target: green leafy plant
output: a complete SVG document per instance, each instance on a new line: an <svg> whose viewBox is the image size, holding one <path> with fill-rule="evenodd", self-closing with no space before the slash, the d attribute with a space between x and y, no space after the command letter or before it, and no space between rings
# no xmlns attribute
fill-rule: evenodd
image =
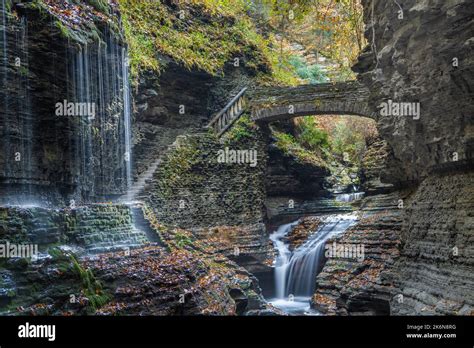
<svg viewBox="0 0 474 348"><path fill-rule="evenodd" d="M179 248L183 248L186 246L190 246L192 245L192 241L190 237L187 235L181 232L177 232L175 235L176 244Z"/></svg>
<svg viewBox="0 0 474 348"><path fill-rule="evenodd" d="M107 0L87 0L88 3L96 9L101 12L105 14L109 14L110 12L110 8L109 4Z"/></svg>
<svg viewBox="0 0 474 348"><path fill-rule="evenodd" d="M145 69L160 70L164 67L158 57L157 53L170 57L182 64L187 68L196 68L207 72L213 75L221 75L224 65L240 55L242 51L250 53L253 58L263 64L268 64L262 50L264 42L255 34L250 33L256 31L251 21L240 14L244 13L245 1L235 1L232 7L231 1L192 1L179 3L176 8L170 6L159 0L153 1L119 0L124 30L130 49L131 66L133 75ZM186 20L187 16L193 16L193 21Z"/></svg>
<svg viewBox="0 0 474 348"><path fill-rule="evenodd" d="M89 312L95 312L99 308L106 304L110 300L110 296L104 292L102 286L101 282L96 279L91 269L87 269L83 268L77 260L75 256L71 254L70 256L72 264L73 270L77 276L78 275L82 282L82 287L84 295L89 299L88 308Z"/></svg>
<svg viewBox="0 0 474 348"><path fill-rule="evenodd" d="M111 297L110 295L104 292L101 282L96 279L91 269L85 269L78 261L75 255L71 253L62 251L58 248L51 248L48 252L52 257L60 271L65 272L71 272L81 280L81 286L84 296L87 297L88 301L87 309L89 313L93 313L98 309L110 301Z"/></svg>
<svg viewBox="0 0 474 348"><path fill-rule="evenodd" d="M327 163L318 151L312 151L302 146L297 138L293 135L277 131L273 131L273 134L276 140L275 144L284 154L290 156L294 156L298 160L303 163L308 163L316 165L320 167L327 167Z"/></svg>
<svg viewBox="0 0 474 348"><path fill-rule="evenodd" d="M252 138L255 134L255 125L250 119L249 115L242 115L233 125L227 134L227 138L232 141L238 141Z"/></svg>
<svg viewBox="0 0 474 348"><path fill-rule="evenodd" d="M365 139L362 133L356 131L349 126L347 122L343 121L337 123L332 134L332 148L334 153L347 158L344 154L349 155L348 159L352 162L358 162L360 157L365 149Z"/></svg>
<svg viewBox="0 0 474 348"><path fill-rule="evenodd" d="M322 148L329 148L329 138L327 132L319 128L317 123L315 119L311 117L305 117L300 120L297 127L298 133L298 140L302 146L310 150L318 151Z"/></svg>
<svg viewBox="0 0 474 348"><path fill-rule="evenodd" d="M289 62L295 70L297 75L302 79L312 84L327 82L328 80L327 76L325 75L320 66L316 64L312 65L308 65L302 56L293 55L289 58Z"/></svg>

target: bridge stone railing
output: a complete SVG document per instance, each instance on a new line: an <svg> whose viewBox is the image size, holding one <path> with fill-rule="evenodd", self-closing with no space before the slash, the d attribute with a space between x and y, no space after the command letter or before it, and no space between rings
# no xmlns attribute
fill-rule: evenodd
<svg viewBox="0 0 474 348"><path fill-rule="evenodd" d="M207 126L209 128L213 128L218 137L222 136L243 113L247 104L245 94L247 87L245 87L220 111L214 116Z"/></svg>

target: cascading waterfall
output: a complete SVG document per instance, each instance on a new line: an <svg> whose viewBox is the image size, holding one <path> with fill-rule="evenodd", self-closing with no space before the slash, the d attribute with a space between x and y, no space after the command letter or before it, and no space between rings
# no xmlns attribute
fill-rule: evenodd
<svg viewBox="0 0 474 348"><path fill-rule="evenodd" d="M57 201L63 203L62 196L66 199L66 203L84 203L110 200L129 191L132 184L132 138L131 92L127 48L119 35L111 29L103 28L99 38L76 36L82 40L69 39L65 52L53 43L44 48L45 55L40 54L42 42L38 45L34 41L44 35L32 30L33 24L27 15L10 13L10 5L15 6L10 0L0 0L0 93L0 142L2 150L0 157L1 201L17 204L36 204L40 195L48 205ZM43 80L51 83L51 90L44 91L44 101L37 97L42 96ZM82 114L84 104L87 111L93 109L94 115ZM39 66L48 61L52 62L51 67ZM48 186L47 182L53 182L59 184Z"/></svg>
<svg viewBox="0 0 474 348"><path fill-rule="evenodd" d="M309 310L309 300L315 290L315 280L317 275L321 270L323 266L325 248L325 244L327 240L344 232L357 221L357 217L352 214L340 214L323 218L322 224L315 233L311 235L307 241L292 252L290 251L288 246L283 239L299 221L296 221L279 227L270 237L278 251L278 255L275 261L275 285L276 299L269 301L277 307L289 312L304 312Z"/></svg>
<svg viewBox="0 0 474 348"><path fill-rule="evenodd" d="M357 191L361 188L354 184L351 187L351 192L347 193L339 193L335 195L335 200L338 202L342 202L347 203L359 200L363 198L365 194L365 192Z"/></svg>
<svg viewBox="0 0 474 348"><path fill-rule="evenodd" d="M285 297L285 285L286 269L288 266L291 253L289 246L281 239L288 234L295 225L297 225L299 220L296 221L291 223L281 225L271 236L270 234L270 239L273 243L278 252L277 257L275 261L275 273L276 297L281 299Z"/></svg>
<svg viewBox="0 0 474 348"><path fill-rule="evenodd" d="M363 198L365 193L363 192L354 192L350 193L336 194L335 200L339 202L351 202L362 199Z"/></svg>
<svg viewBox="0 0 474 348"><path fill-rule="evenodd" d="M1 25L2 35L0 36L2 40L2 51L3 53L2 60L5 65L7 61L7 38L6 33L7 29L6 10L6 4L5 0L1 0Z"/></svg>

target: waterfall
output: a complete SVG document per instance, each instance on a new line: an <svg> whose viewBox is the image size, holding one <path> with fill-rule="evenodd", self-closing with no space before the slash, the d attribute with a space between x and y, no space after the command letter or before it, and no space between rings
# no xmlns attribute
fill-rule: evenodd
<svg viewBox="0 0 474 348"><path fill-rule="evenodd" d="M71 71L73 90L69 98L75 103L86 104L95 110L93 117L83 115L74 119L74 126L78 130L73 144L76 170L79 174L80 186L85 192L84 199L95 199L107 194L116 194L128 190L132 184L131 149L132 126L131 121L131 103L128 58L127 51L110 33L106 31L105 42L99 41L97 45L90 46L85 44L79 49L73 49Z"/></svg>
<svg viewBox="0 0 474 348"><path fill-rule="evenodd" d="M22 172L22 176L24 180L32 178L32 159L33 137L33 131L30 88L29 71L29 58L28 35L28 22L26 17L21 17L21 22L19 36L16 41L19 43L19 52L21 52L21 57L19 63L20 74L19 81L19 90L22 96L19 107L21 120L22 129L21 132L21 154L22 158L21 162ZM31 185L28 185L29 190L29 194L31 197Z"/></svg>
<svg viewBox="0 0 474 348"><path fill-rule="evenodd" d="M341 214L339 215L333 215L323 218L319 228L316 232L312 234L306 242L291 252L288 245L283 239L299 221L296 221L279 227L270 237L278 253L275 263L275 287L276 299L270 302L276 306L288 311L301 311L309 309L309 298L314 294L316 277L323 267L325 246L326 241L331 238L342 233L355 223L358 218L352 214Z"/></svg>
<svg viewBox="0 0 474 348"><path fill-rule="evenodd" d="M339 202L350 202L362 199L365 193L363 192L354 192L352 193L336 194L335 200Z"/></svg>
<svg viewBox="0 0 474 348"><path fill-rule="evenodd" d="M290 258L291 252L288 245L281 239L289 233L294 226L298 224L299 220L297 221L283 225L282 225L270 236L270 240L273 242L274 246L278 252L278 254L274 263L275 269L275 280L276 298L285 298L285 283L286 273Z"/></svg>
<svg viewBox="0 0 474 348"><path fill-rule="evenodd" d="M2 23L1 21L2 36L1 34L2 42L2 49L3 55L2 59L5 65L7 61L7 42L6 33L7 29L6 10L6 4L5 0L2 0L1 5L1 17Z"/></svg>
<svg viewBox="0 0 474 348"><path fill-rule="evenodd" d="M93 157L91 133L92 121L88 115L74 115L79 131L77 134L77 141L75 149L76 165L80 174L80 178L82 186L87 188L90 193L94 191L94 162ZM91 55L87 43L82 48L77 51L74 58L73 67L74 97L73 102L77 104L80 103L86 103L88 106L95 101L95 94L91 89L95 84L91 79Z"/></svg>
<svg viewBox="0 0 474 348"><path fill-rule="evenodd" d="M131 187L132 180L131 159L131 115L130 92L130 84L128 71L129 67L128 61L129 61L126 49L122 47L121 62L122 73L123 93L123 108L124 118L125 154L126 176L127 190Z"/></svg>
<svg viewBox="0 0 474 348"><path fill-rule="evenodd" d="M1 6L1 13L0 20L1 18L0 28L2 32L0 36L2 53L2 56L0 69L2 85L3 98L2 103L2 112L5 116L3 117L4 121L3 128L3 133L2 135L4 144L3 148L6 154L10 154L10 133L9 129L8 108L8 94L6 88L8 81L8 46L7 35L8 25L6 13L7 9L6 4L6 0L1 0L0 4ZM4 168L5 166L3 175L6 177L10 177L10 161L5 159Z"/></svg>

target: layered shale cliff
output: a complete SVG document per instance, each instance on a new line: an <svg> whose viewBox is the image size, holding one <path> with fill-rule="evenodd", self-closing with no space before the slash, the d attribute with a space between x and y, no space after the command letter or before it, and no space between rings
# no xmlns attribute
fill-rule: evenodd
<svg viewBox="0 0 474 348"><path fill-rule="evenodd" d="M258 267L269 255L271 247L264 225L265 178L266 158L265 143L258 129L245 118L238 121L232 130L220 141L212 134L203 133L179 138L168 150L154 176L147 191L149 204L153 209L159 221L168 226L188 229L201 239L214 240L216 248L224 254L234 258L249 267ZM254 162L245 161L237 162L225 157L225 151L252 151Z"/></svg>
<svg viewBox="0 0 474 348"><path fill-rule="evenodd" d="M2 56L0 67L0 78L2 85L0 92L0 103L2 112L0 118L1 149L0 154L0 202L9 204L40 203L88 202L123 193L127 185L127 136L130 108L127 104L128 96L127 51L116 24L105 15L84 4L75 5L63 2L34 2L5 0L0 3L2 27L0 37ZM86 106L78 112L77 106ZM67 107L59 109L58 103Z"/></svg>
<svg viewBox="0 0 474 348"><path fill-rule="evenodd" d="M395 2L374 1L366 0L364 4L364 16L368 46L362 54L354 68L360 80L370 88L370 103L374 110L380 109L383 102L420 103L420 112L419 119L415 116L402 116L395 113L383 116L379 113L378 128L381 135L391 146L398 167L403 168L403 172L387 174L387 178L394 182L419 182L433 170L441 170L445 168L454 169L465 166L472 166L474 141L472 91L473 72L472 17L468 15L473 12L474 3L468 1L456 0L404 1L400 9Z"/></svg>
<svg viewBox="0 0 474 348"><path fill-rule="evenodd" d="M446 313L457 314L472 314L474 286L472 275L474 270L472 240L473 236L472 219L473 204L472 181L474 130L473 118L474 108L472 103L473 57L472 33L474 4L470 1L404 1L399 9L396 2L363 0L367 39L369 45L354 68L359 74L359 78L371 90L370 103L374 109L379 109L384 101L420 103L420 116L389 114L378 117L378 129L393 151L392 165L385 171L384 178L393 183L411 186L415 191L411 199L403 201L402 217L401 248L395 271L399 276L396 282L399 296L391 302L391 313L396 314Z"/></svg>

